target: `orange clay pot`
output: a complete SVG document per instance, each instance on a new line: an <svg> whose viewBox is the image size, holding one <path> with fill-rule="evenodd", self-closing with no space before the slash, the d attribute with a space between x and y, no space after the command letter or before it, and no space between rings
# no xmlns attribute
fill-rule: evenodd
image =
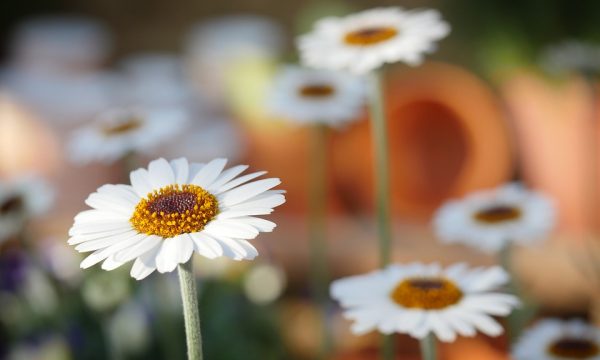
<svg viewBox="0 0 600 360"><path fill-rule="evenodd" d="M426 220L437 207L447 198L461 195L476 189L492 187L510 179L513 169L513 161L511 141L502 109L491 90L484 82L462 68L442 63L429 63L417 68L387 73L386 95L391 171L391 192L394 214L407 218ZM333 149L335 182L343 203L359 209L373 209L373 158L369 122L363 119L345 132L336 134Z"/></svg>

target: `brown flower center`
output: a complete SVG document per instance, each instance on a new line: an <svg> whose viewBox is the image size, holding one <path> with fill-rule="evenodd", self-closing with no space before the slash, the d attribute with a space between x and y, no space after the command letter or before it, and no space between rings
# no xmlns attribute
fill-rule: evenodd
<svg viewBox="0 0 600 360"><path fill-rule="evenodd" d="M563 338L556 341L549 346L548 351L551 354L560 358L571 359L588 359L597 356L600 352L599 346L594 342L588 339L570 338Z"/></svg>
<svg viewBox="0 0 600 360"><path fill-rule="evenodd" d="M110 136L119 135L139 129L142 125L142 121L138 118L132 116L131 118L120 121L114 124L109 125L105 125L102 127L102 131L106 136Z"/></svg>
<svg viewBox="0 0 600 360"><path fill-rule="evenodd" d="M402 281L394 288L390 295L394 302L406 308L433 309L442 309L458 303L463 298L463 293L454 282L444 278L430 277L424 277L422 278L410 278Z"/></svg>
<svg viewBox="0 0 600 360"><path fill-rule="evenodd" d="M521 217L522 213L521 209L513 206L498 205L485 208L477 212L473 215L474 219L480 222L488 224L495 224L499 223L512 221L517 220Z"/></svg>
<svg viewBox="0 0 600 360"><path fill-rule="evenodd" d="M214 219L218 212L218 202L214 196L199 186L188 184L186 185L170 185L150 193L138 203L130 220L133 227L141 233L156 235L167 238L182 234L201 231L207 223Z"/></svg>
<svg viewBox="0 0 600 360"><path fill-rule="evenodd" d="M311 85L306 85L300 88L298 91L301 96L311 98L321 98L328 97L334 94L335 90L331 85L325 84L309 84Z"/></svg>
<svg viewBox="0 0 600 360"><path fill-rule="evenodd" d="M348 33L344 36L344 40L346 44L357 46L365 46L374 45L388 40L398 35L398 30L392 27L377 27L373 26L356 30Z"/></svg>
<svg viewBox="0 0 600 360"><path fill-rule="evenodd" d="M23 197L15 195L10 197L9 197L2 202L0 204L0 215L4 215L23 210L24 204Z"/></svg>

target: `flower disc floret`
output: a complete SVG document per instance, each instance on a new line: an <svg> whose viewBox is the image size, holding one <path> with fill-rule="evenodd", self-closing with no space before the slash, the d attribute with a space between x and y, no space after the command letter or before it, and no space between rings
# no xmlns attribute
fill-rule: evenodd
<svg viewBox="0 0 600 360"><path fill-rule="evenodd" d="M571 338L567 337L568 338L562 338L551 344L548 350L549 353L559 358L572 359L587 359L596 356L600 353L600 349L596 343L588 339Z"/></svg>
<svg viewBox="0 0 600 360"><path fill-rule="evenodd" d="M439 278L435 277L429 278L424 277L422 278L409 278L402 281L394 288L390 295L394 302L406 308L414 308L431 310L434 309L442 309L458 303L462 299L463 295L462 291L451 281L444 278Z"/></svg>

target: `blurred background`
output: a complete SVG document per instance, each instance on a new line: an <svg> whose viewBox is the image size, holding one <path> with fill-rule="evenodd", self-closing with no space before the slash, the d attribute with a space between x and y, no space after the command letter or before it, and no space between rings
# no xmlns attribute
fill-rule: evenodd
<svg viewBox="0 0 600 360"><path fill-rule="evenodd" d="M390 66L387 72L386 91L391 158L395 261L466 261L474 265L493 264L495 259L458 245L438 245L430 226L432 212L447 199L516 180L549 194L557 203L561 219L553 236L538 248L519 248L512 262L519 279L542 315L581 316L600 324L600 280L597 276L598 190L599 101L595 76L600 60L580 71L560 71L564 66L551 56L551 48L567 41L599 46L600 29L597 25L600 2L473 0L421 1L224 1L96 0L82 1L48 0L0 2L0 180L6 187L25 176L43 179L52 189L53 201L17 233L0 240L0 359L183 359L186 353L176 277L152 275L147 281L134 282L125 270L78 269L81 256L66 243L74 214L86 208L83 200L101 184L127 182L126 172L156 157L183 157L200 162L222 156L282 178L288 202L274 213L277 230L254 241L261 254L253 263L195 258L201 283L203 324L207 359L315 359L318 352L320 314L310 299L307 220L308 130L271 117L265 108L270 83L279 65L297 62L294 37L309 30L315 20L327 15L341 15L376 6L432 7L439 10L452 27L452 34L440 43L440 49L421 67ZM367 114L344 130L328 132L328 242L331 279L377 268L376 234L373 219L372 155ZM72 133L106 109L134 104L157 108L178 108L189 119L186 130L132 160L83 164L71 162L67 144ZM375 335L353 337L339 310L333 307L328 315L336 346L333 359L375 359L379 338ZM507 359L505 339L480 337L443 346L444 359ZM417 341L398 335L402 359L418 359ZM7 196L0 198L0 222L15 209ZM577 61L575 53L566 53L567 60Z"/></svg>

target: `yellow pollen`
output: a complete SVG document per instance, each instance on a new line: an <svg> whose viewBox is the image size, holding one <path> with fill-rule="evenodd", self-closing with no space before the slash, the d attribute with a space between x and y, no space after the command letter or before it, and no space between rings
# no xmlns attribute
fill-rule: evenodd
<svg viewBox="0 0 600 360"><path fill-rule="evenodd" d="M137 204L130 221L133 227L141 233L156 235L167 238L186 233L191 233L201 231L207 223L214 219L218 212L218 203L216 197L199 186L191 184L184 185L169 185L149 194Z"/></svg>
<svg viewBox="0 0 600 360"><path fill-rule="evenodd" d="M392 27L367 27L350 32L345 35L344 38L345 43L356 46L365 46L374 45L388 40L398 35L398 30Z"/></svg>
<svg viewBox="0 0 600 360"><path fill-rule="evenodd" d="M306 85L300 88L298 91L301 96L311 98L322 98L331 96L336 91L331 85L323 84L312 84L310 85Z"/></svg>
<svg viewBox="0 0 600 360"><path fill-rule="evenodd" d="M396 303L406 308L414 308L430 310L433 309L442 309L458 303L462 299L463 295L462 291L451 281L445 278L431 277L424 277L420 278L412 278L406 279L399 283L393 290L390 295L391 299Z"/></svg>
<svg viewBox="0 0 600 360"><path fill-rule="evenodd" d="M563 338L554 342L549 346L548 351L551 354L559 358L572 359L590 359L596 357L600 352L599 346L594 342L588 339L574 338Z"/></svg>
<svg viewBox="0 0 600 360"><path fill-rule="evenodd" d="M132 117L121 121L115 124L105 125L102 127L102 131L105 135L110 136L123 134L137 129L142 126L142 121L136 117Z"/></svg>
<svg viewBox="0 0 600 360"><path fill-rule="evenodd" d="M512 221L517 220L521 217L522 213L518 207L503 205L495 205L481 210L475 213L473 216L476 221L488 224L495 224L499 223Z"/></svg>

